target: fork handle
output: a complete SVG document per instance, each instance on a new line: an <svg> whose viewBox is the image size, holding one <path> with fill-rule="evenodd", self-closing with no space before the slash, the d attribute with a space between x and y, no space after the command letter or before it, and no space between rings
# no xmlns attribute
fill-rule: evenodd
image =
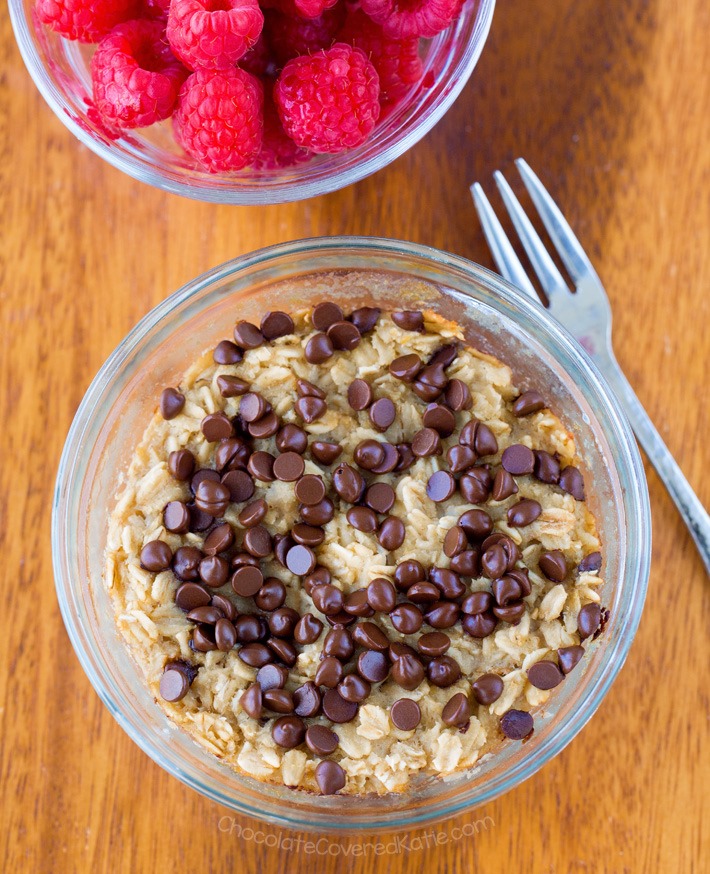
<svg viewBox="0 0 710 874"><path fill-rule="evenodd" d="M640 444L643 448L676 505L695 542L706 569L706 573L710 576L710 517L690 485L662 439L622 371L612 352L608 351L605 356L595 356L597 363L611 385L625 412Z"/></svg>

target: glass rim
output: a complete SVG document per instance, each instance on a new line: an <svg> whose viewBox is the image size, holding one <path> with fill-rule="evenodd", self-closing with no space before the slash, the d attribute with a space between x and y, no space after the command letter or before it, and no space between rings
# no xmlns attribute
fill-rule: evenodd
<svg viewBox="0 0 710 874"><path fill-rule="evenodd" d="M490 31L496 0L477 0L474 28L458 62L426 113L408 126L380 151L367 155L355 165L347 165L313 181L305 179L259 188L214 188L195 180L182 182L162 173L149 161L113 148L87 131L74 119L62 94L35 44L33 30L22 0L8 0L11 23L23 61L35 85L50 108L69 131L84 145L110 165L136 180L168 192L204 202L237 205L264 205L298 201L333 192L366 178L391 163L419 142L443 117L462 91L476 66Z"/></svg>
<svg viewBox="0 0 710 874"><path fill-rule="evenodd" d="M78 621L71 600L72 592L66 560L64 529L67 513L62 513L64 492L72 494L71 483L82 476L77 464L81 456L82 439L90 418L107 386L145 337L183 303L198 296L218 280L223 281L283 257L321 254L345 249L364 254L415 257L445 271L459 271L509 303L519 308L534 322L554 332L555 340L587 373L604 403L605 429L611 427L624 455L612 462L621 475L621 464L628 466L623 482L626 503L634 512L632 518L627 516L627 528L638 542L648 547L651 541L650 509L645 474L634 436L617 399L596 366L568 332L535 303L493 272L464 258L428 246L377 237L339 236L303 239L266 247L225 262L187 283L148 312L115 348L93 379L80 404L69 431L59 465L52 509L52 552L56 589L63 620L79 662L102 701L129 737L162 768L208 798L240 813L295 829L351 832L412 827L451 816L491 801L533 775L575 737L598 708L623 665L639 625L647 589L650 564L650 549L630 549L623 578L632 586L629 610L619 619L624 631L606 652L590 680L589 691L578 710L561 718L533 752L485 785L475 798L435 799L418 809L397 811L397 816L377 825L372 819L353 820L351 811L314 822L312 813L295 808L265 812L205 784L177 761L175 753L158 747L146 734L137 731L110 694L111 677L101 674L93 659L90 636Z"/></svg>

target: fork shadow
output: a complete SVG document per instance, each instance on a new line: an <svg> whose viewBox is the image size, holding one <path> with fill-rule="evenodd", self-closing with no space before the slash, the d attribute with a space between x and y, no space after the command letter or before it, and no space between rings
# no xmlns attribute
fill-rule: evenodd
<svg viewBox="0 0 710 874"><path fill-rule="evenodd" d="M493 193L492 170L503 169L513 182L512 159L523 155L559 203L584 242L592 259L602 247L606 220L613 207L615 192L635 122L640 91L644 84L646 65L654 62L650 48L656 32L656 0L639 0L602 4L597 0L531 0L525 3L499 2L487 45L471 80L445 118L420 144L376 177L361 183L358 193L370 204L389 189L409 190L413 208L409 220L401 203L400 212L417 240L441 247L493 267L468 194L468 185L477 180ZM380 215L369 223L385 225L380 232L391 233L384 204ZM397 227L397 234L405 234L406 228Z"/></svg>

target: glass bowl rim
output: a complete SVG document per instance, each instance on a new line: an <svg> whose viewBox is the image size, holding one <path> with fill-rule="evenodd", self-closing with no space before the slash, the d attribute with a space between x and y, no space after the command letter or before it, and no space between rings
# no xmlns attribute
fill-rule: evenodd
<svg viewBox="0 0 710 874"><path fill-rule="evenodd" d="M371 175L391 163L415 145L442 119L462 91L476 66L490 31L496 0L477 0L473 36L468 42L447 83L438 83L439 95L427 112L413 123L409 122L387 147L370 155L354 166L348 165L312 182L307 179L295 181L278 187L260 189L214 188L202 183L174 181L149 162L141 162L131 155L123 153L85 130L68 111L68 104L35 44L32 25L26 12L23 0L8 0L11 23L23 61L35 85L50 108L69 131L84 145L109 164L132 178L168 192L204 202L237 205L261 205L294 202L340 190Z"/></svg>
<svg viewBox="0 0 710 874"><path fill-rule="evenodd" d="M528 317L549 330L554 330L556 341L586 372L606 404L605 411L625 454L613 462L621 478L621 466L629 466L623 486L633 491L629 503L635 510L634 518L627 518L627 528L639 542L649 546L632 554L623 583L632 587L629 611L620 620L624 629L590 679L589 693L572 716L567 716L523 764L517 764L491 788L481 790L475 800L458 797L444 804L428 803L420 809L398 811L398 816L375 830L394 830L440 820L489 802L528 779L556 755L581 731L603 700L624 663L639 625L647 590L650 565L651 522L649 499L643 464L633 433L616 397L593 362L573 337L542 308L499 276L468 259L429 246L379 237L335 236L302 239L261 248L225 262L191 280L150 310L128 333L107 358L86 391L69 430L59 464L52 508L52 552L56 591L63 620L76 655L91 684L113 717L136 745L164 770L211 800L237 812L289 828L350 833L373 828L372 821L352 821L352 813L313 823L303 811L266 813L205 784L180 767L173 752L167 754L133 727L111 696L107 680L94 669L91 656L97 642L92 629L86 630L72 611L69 597L74 586L64 573L65 545L62 539L64 502L63 494L73 494L67 485L83 475L77 472L77 461L81 456L82 435L111 380L123 378L122 366L143 339L179 306L219 283L246 271L289 256L316 256L346 249L363 254L415 257L442 271L459 271L505 301L521 308Z"/></svg>

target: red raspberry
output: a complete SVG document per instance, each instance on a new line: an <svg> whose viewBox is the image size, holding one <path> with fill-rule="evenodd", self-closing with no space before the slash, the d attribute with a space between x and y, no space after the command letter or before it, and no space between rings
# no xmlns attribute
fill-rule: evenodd
<svg viewBox="0 0 710 874"><path fill-rule="evenodd" d="M310 153L296 145L284 130L268 87L265 87L264 112L264 127L263 144L252 165L256 169L270 170L290 167L308 160Z"/></svg>
<svg viewBox="0 0 710 874"><path fill-rule="evenodd" d="M96 42L120 23L131 19L136 13L138 5L137 0L37 0L36 9L38 16L41 21L66 38L83 42Z"/></svg>
<svg viewBox="0 0 710 874"><path fill-rule="evenodd" d="M464 0L361 0L361 6L364 12L377 23L382 25L384 32L387 36L402 39L418 37L431 38L447 28L459 14Z"/></svg>
<svg viewBox="0 0 710 874"><path fill-rule="evenodd" d="M374 22L359 9L349 15L345 26L339 36L363 51L370 60L377 71L380 81L380 103L385 104L396 103L410 90L411 86L421 81L423 74L423 66L419 53L419 39L415 38L398 40L385 36L382 27Z"/></svg>
<svg viewBox="0 0 710 874"><path fill-rule="evenodd" d="M279 65L283 67L289 60L302 55L306 55L331 46L335 40L335 35L343 23L345 12L344 6L339 4L315 18L306 19L289 15L270 9L266 14L265 29L269 44Z"/></svg>
<svg viewBox="0 0 710 874"><path fill-rule="evenodd" d="M226 69L233 66L256 42L263 27L263 15L256 0L171 0L168 18L167 35L173 52L191 69Z"/></svg>
<svg viewBox="0 0 710 874"><path fill-rule="evenodd" d="M261 76L276 72L276 66L273 60L271 51L263 30L257 41L243 57L239 60L239 67L256 76Z"/></svg>
<svg viewBox="0 0 710 874"><path fill-rule="evenodd" d="M286 133L300 146L317 153L335 153L361 145L372 132L379 116L379 82L376 70L360 50L342 43L337 43L332 47L309 56L299 57L288 62L279 77L274 90L274 98Z"/></svg>
<svg viewBox="0 0 710 874"><path fill-rule="evenodd" d="M177 108L173 116L174 131L178 143L210 172L236 171L242 168L252 161L261 147L263 132L263 90L259 79L236 67L221 71L199 70L188 77L180 91Z"/></svg>
<svg viewBox="0 0 710 874"><path fill-rule="evenodd" d="M119 25L101 40L91 62L94 102L100 114L109 125L126 129L146 126L169 117L174 109L180 87L188 72L172 54L165 39L164 26L160 21L136 20Z"/></svg>
<svg viewBox="0 0 710 874"><path fill-rule="evenodd" d="M310 19L317 18L328 9L336 5L339 0L264 0L261 4L264 8L273 8L285 14Z"/></svg>

